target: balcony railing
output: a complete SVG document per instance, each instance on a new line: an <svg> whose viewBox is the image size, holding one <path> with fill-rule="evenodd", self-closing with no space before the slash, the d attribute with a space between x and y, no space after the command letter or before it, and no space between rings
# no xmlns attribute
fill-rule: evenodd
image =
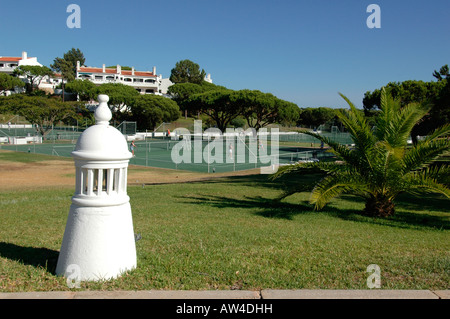
<svg viewBox="0 0 450 319"><path fill-rule="evenodd" d="M12 67L8 66L3 66L5 67L0 67L0 72L8 72L12 73L17 67L17 66Z"/></svg>
<svg viewBox="0 0 450 319"><path fill-rule="evenodd" d="M127 81L116 79L92 79L87 78L95 84L112 83L120 83L126 85L128 85L134 87L156 88L158 87L158 83L156 80L154 83L150 82L135 82ZM79 79L81 79L80 76ZM87 79L86 78L82 78L85 79Z"/></svg>

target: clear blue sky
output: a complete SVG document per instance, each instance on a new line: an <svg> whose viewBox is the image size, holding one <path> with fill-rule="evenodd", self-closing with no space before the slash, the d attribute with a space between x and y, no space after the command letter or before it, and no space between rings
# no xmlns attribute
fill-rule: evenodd
<svg viewBox="0 0 450 319"><path fill-rule="evenodd" d="M417 1L411 0L275 0L173 0L83 1L79 0L29 1L0 1L0 27L3 32L0 42L0 56L20 56L22 51L27 51L29 56L37 56L40 63L49 66L55 57L60 57L74 46L83 52L88 66L114 65L118 64L132 66L139 70L150 70L156 65L157 73L167 77L177 61L190 58L211 74L214 83L233 89L255 89L270 93L303 107L346 107L338 91L349 97L357 106L361 106L364 92L373 90L393 81L416 80L433 81L432 72L450 62L450 0ZM381 7L381 29L369 29L366 24L367 6L373 2ZM81 29L71 29L66 26L67 6L73 2L81 7Z"/></svg>

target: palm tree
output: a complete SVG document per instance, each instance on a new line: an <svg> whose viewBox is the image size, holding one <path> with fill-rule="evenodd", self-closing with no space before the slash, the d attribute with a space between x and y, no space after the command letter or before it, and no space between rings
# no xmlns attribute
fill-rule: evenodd
<svg viewBox="0 0 450 319"><path fill-rule="evenodd" d="M315 209L321 209L333 198L345 193L357 195L363 197L366 202L363 213L368 216L381 217L393 216L395 212L394 198L404 192L416 195L429 192L444 194L448 199L450 195L450 188L440 181L440 177L447 176L450 168L446 165L430 165L436 158L449 150L450 142L448 138L450 127L448 123L444 126L437 129L423 140L419 141L416 145L409 147L407 143L414 125L428 112L429 108L416 103L400 108L400 101L394 99L383 89L381 95L381 113L377 116L374 128L369 126L364 116L344 95L340 94L350 106L350 110L337 111L337 115L348 131L354 143L352 148L315 133L307 131L303 133L313 136L329 145L332 152L341 160L336 162L299 163L294 165L282 166L272 178L277 178L282 175L296 173L310 167L319 168L327 173L325 177L318 182L312 190L310 202L315 205Z"/></svg>

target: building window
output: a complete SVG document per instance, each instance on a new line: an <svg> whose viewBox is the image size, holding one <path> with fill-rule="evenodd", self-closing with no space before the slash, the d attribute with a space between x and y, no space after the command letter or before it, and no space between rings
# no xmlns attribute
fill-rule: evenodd
<svg viewBox="0 0 450 319"><path fill-rule="evenodd" d="M103 76L95 76L95 80L103 80Z"/></svg>

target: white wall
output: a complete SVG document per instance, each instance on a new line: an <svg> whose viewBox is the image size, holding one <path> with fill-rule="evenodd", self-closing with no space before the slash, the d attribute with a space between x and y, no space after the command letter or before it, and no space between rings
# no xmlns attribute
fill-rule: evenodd
<svg viewBox="0 0 450 319"><path fill-rule="evenodd" d="M162 78L160 82L160 89L162 94L167 94L168 90L169 87L174 84L168 79L170 78ZM207 74L204 79L206 82L213 83L212 79L210 74Z"/></svg>

